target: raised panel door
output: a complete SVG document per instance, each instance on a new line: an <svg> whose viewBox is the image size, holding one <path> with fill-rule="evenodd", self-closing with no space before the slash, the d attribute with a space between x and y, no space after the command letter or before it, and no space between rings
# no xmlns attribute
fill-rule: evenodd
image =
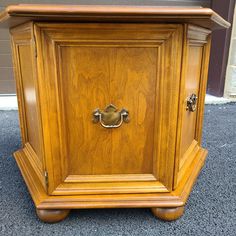
<svg viewBox="0 0 236 236"><path fill-rule="evenodd" d="M49 192L56 195L65 194L71 194L163 192L169 191L173 180L174 150L176 132L178 96L182 42L181 41L182 25L124 25L94 24L68 25L63 32L58 33L60 25L38 24L36 31L37 37L41 37L42 44L38 45L43 53L39 57L39 62L42 69L41 74L45 78L40 82L47 90L50 102L47 107L52 114L44 113L51 131L50 144L51 156L47 156L47 162L49 178ZM112 103L118 110L125 108L129 113L129 123L124 123L118 128L105 128L98 123L92 122L93 111L97 108L103 110ZM55 70L49 70L55 65Z"/></svg>

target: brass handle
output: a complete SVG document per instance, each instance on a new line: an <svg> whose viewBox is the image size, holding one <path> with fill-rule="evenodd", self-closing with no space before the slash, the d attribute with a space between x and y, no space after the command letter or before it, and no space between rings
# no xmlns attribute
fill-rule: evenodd
<svg viewBox="0 0 236 236"><path fill-rule="evenodd" d="M100 109L96 109L93 113L93 122L96 123L100 122L101 125L105 128L117 128L121 126L123 122L129 123L129 114L128 110L124 109L124 108L119 111L118 110L114 105L110 104L103 110L105 111L100 111Z"/></svg>
<svg viewBox="0 0 236 236"><path fill-rule="evenodd" d="M193 112L196 111L197 107L197 100L198 98L196 94L192 94L188 97L187 101L187 105L186 110L191 111L189 112Z"/></svg>

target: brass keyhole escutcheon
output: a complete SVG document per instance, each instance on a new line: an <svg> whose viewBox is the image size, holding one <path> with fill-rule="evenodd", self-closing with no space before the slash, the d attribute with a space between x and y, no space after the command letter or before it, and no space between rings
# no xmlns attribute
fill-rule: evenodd
<svg viewBox="0 0 236 236"><path fill-rule="evenodd" d="M98 123L98 122L105 128L117 128L121 126L123 122L129 123L129 114L128 110L124 109L124 108L119 111L118 110L113 104L109 104L102 112L101 110L97 108L93 113L93 121L94 123Z"/></svg>
<svg viewBox="0 0 236 236"><path fill-rule="evenodd" d="M197 107L197 99L198 99L197 95L193 93L193 94L190 95L187 100L187 105L186 110L191 111L189 112L193 112L196 111Z"/></svg>

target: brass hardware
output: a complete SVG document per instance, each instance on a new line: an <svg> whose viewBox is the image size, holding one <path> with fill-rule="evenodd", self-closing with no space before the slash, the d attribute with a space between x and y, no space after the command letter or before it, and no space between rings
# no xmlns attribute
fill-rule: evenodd
<svg viewBox="0 0 236 236"><path fill-rule="evenodd" d="M187 105L186 110L187 110L191 112L197 111L196 110L197 106L197 102L198 96L197 98L196 94L190 94L192 95L188 97L187 101Z"/></svg>
<svg viewBox="0 0 236 236"><path fill-rule="evenodd" d="M105 111L99 111L101 110L97 109L93 112L93 122L96 123L100 122L101 125L105 128L117 128L121 126L123 122L129 123L129 112L125 109L124 108L119 111L118 110L114 105L110 104L103 110Z"/></svg>

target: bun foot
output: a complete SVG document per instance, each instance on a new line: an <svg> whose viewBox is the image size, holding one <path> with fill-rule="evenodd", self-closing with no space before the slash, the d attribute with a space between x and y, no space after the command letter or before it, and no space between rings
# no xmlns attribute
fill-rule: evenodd
<svg viewBox="0 0 236 236"><path fill-rule="evenodd" d="M55 223L63 220L67 217L70 212L70 210L68 209L64 209L60 210L52 209L47 210L45 209L36 209L37 216L38 216L41 221L48 223Z"/></svg>
<svg viewBox="0 0 236 236"><path fill-rule="evenodd" d="M158 218L165 221L171 221L176 220L182 216L184 212L184 206L180 206L182 207L170 208L151 208L153 214Z"/></svg>

